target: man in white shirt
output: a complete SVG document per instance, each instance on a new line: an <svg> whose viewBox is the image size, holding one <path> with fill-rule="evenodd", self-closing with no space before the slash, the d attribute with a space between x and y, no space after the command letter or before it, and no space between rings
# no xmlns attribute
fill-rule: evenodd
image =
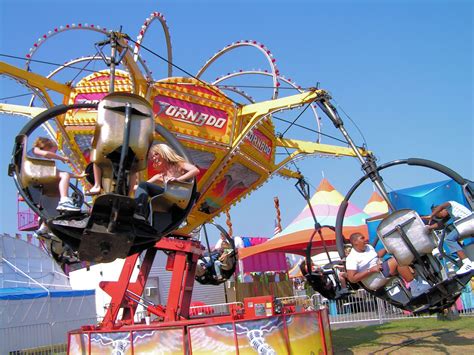
<svg viewBox="0 0 474 355"><path fill-rule="evenodd" d="M352 245L352 249L346 259L347 278L353 283L359 283L373 273L382 272L383 276L387 278L398 274L407 282L411 282L411 289L412 295L416 297L419 294L425 291L429 286L428 284L419 282L415 279L411 269L407 266L402 266L398 265L397 261L392 257L382 262L380 258L386 254L386 250L382 249L377 253L373 247L368 243L363 235L359 233L355 233L350 236L350 241Z"/></svg>
<svg viewBox="0 0 474 355"><path fill-rule="evenodd" d="M473 262L468 258L458 242L460 235L459 231L454 222L458 220L471 216L473 212L464 206L455 201L448 201L440 205L432 207L432 212L429 217L428 228L435 229L440 227L439 222L431 224L431 220L435 217L442 219L449 217L447 224L454 224L454 227L452 231L448 233L444 240L450 251L451 252L456 252L463 264L461 268L455 273L459 275L471 272L474 268ZM474 220L466 221L470 224L469 228L471 235L474 234ZM469 235L468 231L467 235Z"/></svg>

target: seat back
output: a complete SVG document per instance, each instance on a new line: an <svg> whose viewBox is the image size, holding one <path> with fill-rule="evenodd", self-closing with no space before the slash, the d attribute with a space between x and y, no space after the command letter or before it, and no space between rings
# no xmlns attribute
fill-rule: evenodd
<svg viewBox="0 0 474 355"><path fill-rule="evenodd" d="M162 194L156 196L151 199L151 210L155 212L170 212L172 207L176 207L182 210L186 209L192 196L193 183L188 182L172 181L164 184L163 183L164 191Z"/></svg>
<svg viewBox="0 0 474 355"><path fill-rule="evenodd" d="M461 238L469 237L470 236L474 236L474 213L470 213L472 214L457 220L453 222Z"/></svg>
<svg viewBox="0 0 474 355"><path fill-rule="evenodd" d="M402 237L403 232L406 236L420 256L430 253L436 246L432 232L428 230L418 213L412 210L404 209L392 213L382 220L377 229L377 234L379 237L388 253L393 254L400 266L408 266L414 261L415 257L407 244Z"/></svg>
<svg viewBox="0 0 474 355"><path fill-rule="evenodd" d="M120 157L120 150L124 140L124 133L126 129L125 114L125 109L128 103L131 107L131 118L129 138L129 150L133 152L135 159L130 161L131 165L126 168L134 172L144 170L147 165L147 156L149 148L153 142L154 126L153 111L151 105L143 98L137 95L126 93L119 92L110 94L103 98L99 104L97 120L95 132L92 144L91 157L91 161L97 164L102 169L103 189L107 192L111 191L112 187L113 171L113 163L118 164ZM112 154L117 151L119 154Z"/></svg>
<svg viewBox="0 0 474 355"><path fill-rule="evenodd" d="M150 203L150 209L152 217L152 226L159 232L164 231L181 219L185 213L193 194L193 183L174 181L163 184L164 190L162 194L152 197Z"/></svg>
<svg viewBox="0 0 474 355"><path fill-rule="evenodd" d="M59 195L59 186L58 188L59 180L58 171L54 160L29 156L27 149L27 137L23 136L23 150L21 153L20 176L19 178L23 187L26 188L40 188L43 195L54 197Z"/></svg>

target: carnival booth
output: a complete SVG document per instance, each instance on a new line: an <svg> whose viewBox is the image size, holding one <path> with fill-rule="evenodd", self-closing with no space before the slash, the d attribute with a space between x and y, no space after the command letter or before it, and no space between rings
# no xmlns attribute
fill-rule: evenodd
<svg viewBox="0 0 474 355"><path fill-rule="evenodd" d="M227 300L230 302L235 301L242 301L247 297L252 297L268 295L272 295L276 297L285 297L293 295L291 284L287 275L288 267L284 253L268 253L258 254L239 261L236 271L236 276L231 282L227 284L226 289ZM259 237L242 237L243 244L244 248L239 248L239 253L249 248L268 242L269 238Z"/></svg>

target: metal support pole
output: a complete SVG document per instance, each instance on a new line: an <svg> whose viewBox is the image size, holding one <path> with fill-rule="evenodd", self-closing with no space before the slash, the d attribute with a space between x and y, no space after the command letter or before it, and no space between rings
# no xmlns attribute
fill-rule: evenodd
<svg viewBox="0 0 474 355"><path fill-rule="evenodd" d="M116 193L120 194L121 190L124 194L128 193L124 187L123 189L124 179L124 167L125 159L128 154L130 138L131 125L131 121L132 107L130 102L127 102L125 106L125 129L123 135L123 142L121 150L121 154L119 163L119 167L117 179L117 183L115 191Z"/></svg>
<svg viewBox="0 0 474 355"><path fill-rule="evenodd" d="M109 89L109 93L113 93L114 91L115 74L116 64L117 43L116 33L112 32L110 38L111 51L110 64L110 74Z"/></svg>
<svg viewBox="0 0 474 355"><path fill-rule="evenodd" d="M350 136L345 129L342 121L335 108L328 100L324 99L325 100L318 101L318 105L327 115L331 120L337 129L339 129L345 138L347 142L354 152L361 164L365 172L369 174L371 179L375 186L382 196L387 203L392 212L395 208L389 199L381 178L376 169L377 168L374 160L371 156L366 160L362 155Z"/></svg>

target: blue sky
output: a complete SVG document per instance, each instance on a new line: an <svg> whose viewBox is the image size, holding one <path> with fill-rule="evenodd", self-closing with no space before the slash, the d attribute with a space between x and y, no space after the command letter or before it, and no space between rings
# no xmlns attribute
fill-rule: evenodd
<svg viewBox="0 0 474 355"><path fill-rule="evenodd" d="M362 132L368 145L381 163L400 158L417 157L431 159L447 165L467 178L473 179L473 6L471 1L317 1L43 1L0 0L0 53L22 57L42 34L60 25L75 23L91 23L116 30L121 29L135 39L144 20L152 11L159 11L166 16L172 39L174 63L195 74L211 55L233 41L251 39L264 43L274 54L281 73L304 87L319 85L329 91ZM294 182L276 177L231 210L234 234L251 236L268 236L272 235L274 217L273 196L279 196L284 226L292 221L304 206L304 202L294 188ZM22 118L1 115L0 163L1 181L0 232L16 232L16 197L13 183L6 173L14 138L26 120ZM343 195L361 174L358 162L352 159L310 158L297 164L314 188L324 175ZM92 44L102 38L95 34L76 32L54 37L38 50L36 59L60 63L80 56L96 54ZM211 68L204 78L212 81L219 75L241 69L268 68L261 55L253 50L239 50L224 57ZM406 187L444 178L420 168L396 168L385 177L390 188ZM0 79L0 102L17 103L23 101L3 98L28 92L10 80ZM147 34L144 45L163 55L165 47L163 35L156 23ZM153 69L155 80L165 76L165 64L149 54L146 59ZM286 137L313 140L314 134L292 127ZM359 145L363 143L361 136L349 119L344 116L347 129ZM233 82L241 85L271 85L270 81L247 78ZM372 190L369 185L354 200L360 207L364 206ZM270 89L252 89L251 94L260 101L271 97ZM55 67L33 63L32 69L45 75ZM313 116L305 114L297 122L315 128ZM324 118L322 131L341 138ZM1 57L3 61L22 67L24 61ZM283 116L290 120L296 118L300 111L292 111ZM323 143L340 144L325 137ZM277 130L283 131L286 127L277 125ZM292 92L282 90L281 96ZM184 75L175 70L174 75Z"/></svg>

